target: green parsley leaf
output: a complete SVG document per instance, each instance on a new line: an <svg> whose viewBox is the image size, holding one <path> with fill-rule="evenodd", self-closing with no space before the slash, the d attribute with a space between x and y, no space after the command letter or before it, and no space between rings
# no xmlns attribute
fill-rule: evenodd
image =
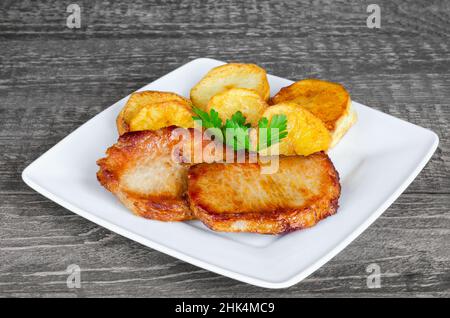
<svg viewBox="0 0 450 318"><path fill-rule="evenodd" d="M193 107L193 112L198 116L192 116L193 120L197 120L202 122L202 126L207 129L210 128L222 128L222 121L219 116L218 112L213 109L211 109L209 114L206 112L196 107Z"/></svg>
<svg viewBox="0 0 450 318"><path fill-rule="evenodd" d="M280 114L272 117L269 125L268 119L264 117L260 119L258 123L260 140L259 139L258 151L269 147L273 144L280 142L283 138L287 137L288 132L287 131L287 118L285 114ZM262 133L262 129L266 129L264 133Z"/></svg>
<svg viewBox="0 0 450 318"><path fill-rule="evenodd" d="M237 111L237 112L233 114L231 120L233 121L240 126L242 127L246 126L244 127L250 128L251 126L248 122L246 125L246 119L240 111Z"/></svg>
<svg viewBox="0 0 450 318"><path fill-rule="evenodd" d="M232 117L232 119L227 119L224 128L224 132L226 143L230 146L235 150L245 150L245 149L249 150L250 146L249 130L249 126L245 124L245 118L240 112L236 112Z"/></svg>
<svg viewBox="0 0 450 318"><path fill-rule="evenodd" d="M250 138L249 133L251 125L246 123L246 119L240 111L237 112L232 115L231 119L227 119L224 125L220 118L218 112L212 108L209 113L208 113L196 107L193 107L193 112L197 115L192 117L195 121L200 121L203 127L212 131L213 132L219 130L221 131L226 144L230 145L235 150L250 150ZM259 120L258 125L260 132L260 141L257 149L259 150L267 148L276 143L287 136L287 118L284 114L273 116L270 122L264 117ZM261 133L262 129L266 129L265 133Z"/></svg>

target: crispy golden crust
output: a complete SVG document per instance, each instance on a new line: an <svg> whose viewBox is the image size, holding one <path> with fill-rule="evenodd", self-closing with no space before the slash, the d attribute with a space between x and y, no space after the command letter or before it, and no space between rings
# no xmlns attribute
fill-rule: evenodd
<svg viewBox="0 0 450 318"><path fill-rule="evenodd" d="M222 149L216 153L216 147L211 147L213 142L206 139L194 139L194 129L185 129L172 126L153 131L143 131L129 132L119 137L118 142L109 148L106 153L106 157L96 161L100 168L97 174L98 180L104 187L117 196L124 205L136 214L146 218L167 221L181 221L194 218L188 206L186 193L187 187L187 172L190 164L197 162L216 162L222 160L226 150ZM194 155L194 149L202 151L202 156L198 158Z"/></svg>
<svg viewBox="0 0 450 318"><path fill-rule="evenodd" d="M332 139L330 147L336 145L343 136L356 121L356 112L352 109L352 105L350 95L346 89L340 84L314 79L306 79L293 83L292 85L282 88L271 100L271 104L275 104L289 101L294 102L303 107L322 120L331 134Z"/></svg>
<svg viewBox="0 0 450 318"><path fill-rule="evenodd" d="M194 127L194 122L192 117L194 114L190 105L184 102L172 100L173 101L158 102L144 107L133 117L129 123L130 131L153 130L157 130L161 128L173 126L188 128Z"/></svg>
<svg viewBox="0 0 450 318"><path fill-rule="evenodd" d="M156 103L169 102L173 101L183 104L186 108L191 109L192 104L191 104L190 100L183 97L177 94L171 92L155 91L142 91L140 92L136 92L131 95L126 104L119 114L116 120L117 130L118 128L119 135L123 135L125 133L130 131L130 122L139 112L142 108L151 106Z"/></svg>
<svg viewBox="0 0 450 318"><path fill-rule="evenodd" d="M280 154L285 155L309 155L316 152L323 151L327 151L330 145L331 139L331 135L322 121L310 112L294 102L284 102L267 108L263 115L265 117L270 121L274 115L283 114L287 116L287 128L288 134L286 138L280 141L278 145ZM275 153L273 148L268 150L263 150L263 153L267 153L267 151L271 151L271 155Z"/></svg>
<svg viewBox="0 0 450 318"><path fill-rule="evenodd" d="M190 167L188 174L188 195L191 209L196 217L213 230L231 232L251 232L269 234L283 233L312 226L321 220L337 212L340 191L339 176L328 156L322 152L308 156L280 157L279 169L276 173L267 175L261 174L261 165L257 163L253 164L200 164Z"/></svg>
<svg viewBox="0 0 450 318"><path fill-rule="evenodd" d="M118 130L119 136L125 134L125 133L130 131L130 129L128 123L125 121L124 116L124 112L125 108L121 110L121 111L116 119L116 125Z"/></svg>
<svg viewBox="0 0 450 318"><path fill-rule="evenodd" d="M121 202L136 214L147 218L165 221L179 221L193 219L185 196L187 185L186 181L187 177L188 165L177 163L172 157L172 150L180 141L182 137L173 135L174 126L154 131L143 131L127 133L120 137L117 143L107 150L107 156L97 161L100 168L97 174L97 178L102 185L118 197Z"/></svg>
<svg viewBox="0 0 450 318"><path fill-rule="evenodd" d="M227 119L231 119L232 115L239 111L246 117L247 122L251 124L254 127L258 125L258 122L268 105L260 95L254 90L243 88L232 88L217 94L212 97L207 104L206 111L209 112L213 109L218 112L220 117L224 123Z"/></svg>
<svg viewBox="0 0 450 318"><path fill-rule="evenodd" d="M193 104L203 110L205 110L210 99L217 94L232 88L244 88L251 89L258 93L264 101L268 101L270 92L266 71L260 67L254 64L233 63L229 63L211 69L190 91L190 98Z"/></svg>
<svg viewBox="0 0 450 318"><path fill-rule="evenodd" d="M314 79L304 79L306 80L301 80L281 89L271 100L272 105L287 101L294 102L307 109L323 121L328 129L332 132L336 127L336 122L343 116L347 115L350 105L349 106L350 95L342 85L335 83Z"/></svg>

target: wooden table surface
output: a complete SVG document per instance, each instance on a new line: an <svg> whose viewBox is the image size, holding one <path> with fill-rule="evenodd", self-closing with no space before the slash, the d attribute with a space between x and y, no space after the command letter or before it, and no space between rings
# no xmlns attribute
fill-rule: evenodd
<svg viewBox="0 0 450 318"><path fill-rule="evenodd" d="M374 1L235 1L82 1L2 1L0 9L0 296L124 296L274 296L278 297L321 296L450 296L450 9L450 1L375 1L381 7L381 29L370 29L366 26L367 6ZM69 133L114 102L181 65L198 57L210 57L228 61L254 62L266 68L269 73L292 79L315 77L343 83L350 91L354 100L434 131L440 136L439 148L421 174L386 212L358 238L329 262L302 282L290 288L277 290L259 288L211 273L126 239L78 216L36 193L24 184L20 174L25 167ZM69 29L66 25L66 6L71 2L81 6L81 29ZM66 284L66 267L77 263L81 268L82 287L70 290ZM366 268L373 262L381 267L381 289L368 289Z"/></svg>

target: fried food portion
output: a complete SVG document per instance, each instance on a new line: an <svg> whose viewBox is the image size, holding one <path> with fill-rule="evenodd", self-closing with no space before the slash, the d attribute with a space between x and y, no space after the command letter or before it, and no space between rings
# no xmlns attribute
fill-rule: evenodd
<svg viewBox="0 0 450 318"><path fill-rule="evenodd" d="M302 156L280 157L278 171L272 174L261 174L261 163L201 164L190 167L188 174L188 194L191 209L196 217L213 230L229 232L251 232L267 234L277 234L310 227L337 211L340 192L339 176L331 161L325 153L317 153L306 157Z"/></svg>
<svg viewBox="0 0 450 318"><path fill-rule="evenodd" d="M331 138L330 134L322 121L307 110L295 103L291 102L284 102L267 108L263 115L270 121L273 116L279 114L284 114L287 118L287 127L288 133L287 137L281 140L280 143L262 152L264 154L276 155L278 153L284 155L308 155L317 152L326 150L330 147ZM275 150L278 146L278 151Z"/></svg>
<svg viewBox="0 0 450 318"><path fill-rule="evenodd" d="M350 127L355 123L357 118L356 113L352 108L350 96L346 89L340 84L314 79L305 79L297 82L287 87L282 88L271 100L273 104L285 102L294 102L305 108L324 122L326 127L330 132L332 136L331 147L337 144Z"/></svg>
<svg viewBox="0 0 450 318"><path fill-rule="evenodd" d="M152 131L129 132L121 136L116 144L110 147L106 153L106 157L96 161L100 168L97 174L98 180L104 187L117 196L124 205L136 214L146 218L164 221L179 221L192 219L192 215L185 197L187 186L187 173L189 166L181 163L173 158L173 148L179 144L183 137L173 134L174 127Z"/></svg>
<svg viewBox="0 0 450 318"><path fill-rule="evenodd" d="M129 123L130 131L151 130L156 130L164 127L175 126L186 128L192 128L194 125L192 108L184 102L174 100L172 101L168 101L156 103L153 103L140 109L134 116Z"/></svg>
<svg viewBox="0 0 450 318"><path fill-rule="evenodd" d="M217 145L212 141L201 137L202 132L172 126L153 131L151 130L129 132L119 137L119 141L106 151L106 157L96 161L100 168L97 174L97 178L104 187L115 195L123 204L137 215L147 218L164 221L179 221L188 220L193 218L187 202L187 172L190 165L199 162L219 162L223 160L226 150L221 143ZM194 137L196 133L200 133L200 137Z"/></svg>
<svg viewBox="0 0 450 318"><path fill-rule="evenodd" d="M246 118L248 123L249 123L253 126L257 126L259 120L262 114L268 105L260 95L256 91L242 88L233 88L213 96L209 101L205 110L208 112L212 109L216 110L219 114L220 118L225 122L226 119L231 119L232 115L238 111L240 111Z"/></svg>
<svg viewBox="0 0 450 318"><path fill-rule="evenodd" d="M232 88L244 88L251 89L257 92L265 102L268 100L270 92L269 84L267 78L266 71L260 67L254 64L247 64L231 63L216 67L211 70L191 89L190 96L192 103L197 107L205 111L209 101L214 95Z"/></svg>
<svg viewBox="0 0 450 318"><path fill-rule="evenodd" d="M151 107L152 105L167 102L177 102L183 105L182 112L185 109L191 109L191 102L187 99L175 93L158 91L143 91L139 92L133 93L128 100L125 106L119 114L116 121L117 128L120 135L130 131L130 123L135 116L138 115L143 108ZM141 118L153 113L153 115L157 108L158 110L163 112L163 114L158 115L158 118L164 118L170 112L166 111L160 104L160 108L156 107L153 111L141 113ZM168 103L164 105L174 105L174 103ZM168 123L171 122L167 120L164 122ZM151 122L155 123L156 119ZM165 125L170 127L170 124ZM180 108L176 109L180 111ZM171 124L175 126L175 123Z"/></svg>

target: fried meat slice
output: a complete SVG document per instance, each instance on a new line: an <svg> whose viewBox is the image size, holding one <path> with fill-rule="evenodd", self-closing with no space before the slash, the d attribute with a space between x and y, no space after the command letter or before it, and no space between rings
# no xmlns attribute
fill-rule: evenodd
<svg viewBox="0 0 450 318"><path fill-rule="evenodd" d="M146 218L164 221L177 221L188 220L193 218L186 199L187 179L187 174L189 166L173 159L173 148L179 144L181 136L173 134L174 127L152 131L140 131L126 133L119 138L118 142L109 148L106 153L106 157L96 161L100 168L96 176L102 185L111 192L127 207L136 214Z"/></svg>
<svg viewBox="0 0 450 318"><path fill-rule="evenodd" d="M201 164L190 167L188 174L188 195L191 209L196 217L213 230L229 232L250 232L270 234L283 233L312 226L321 220L335 213L337 209L340 192L339 176L328 156L322 152L307 156L292 156L279 158L279 168L274 174L261 174L261 163L235 163L225 164L221 163Z"/></svg>

